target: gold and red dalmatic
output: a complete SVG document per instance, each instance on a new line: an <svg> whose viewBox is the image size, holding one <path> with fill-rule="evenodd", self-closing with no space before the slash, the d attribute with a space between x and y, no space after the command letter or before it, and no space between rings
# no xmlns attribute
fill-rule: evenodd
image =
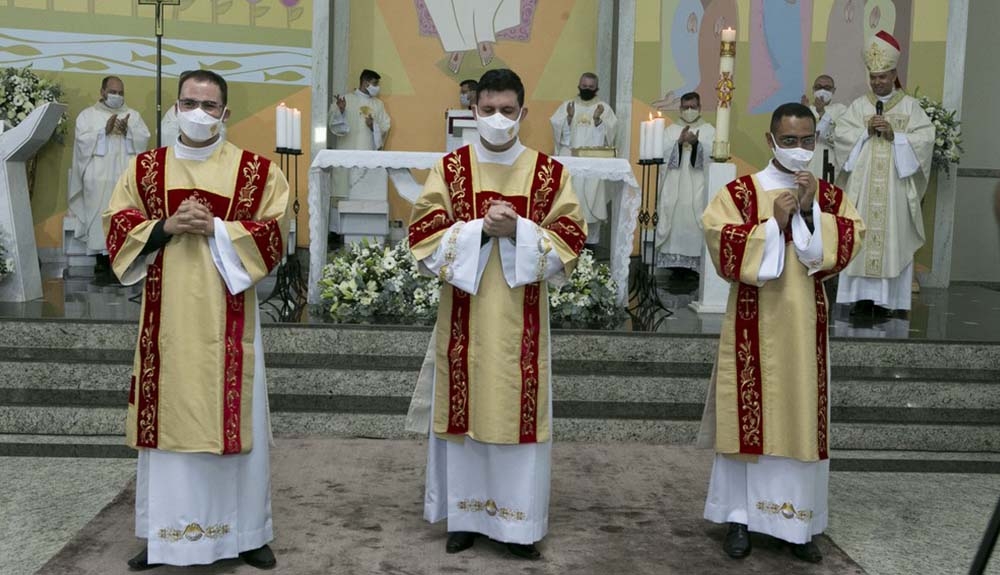
<svg viewBox="0 0 1000 575"><path fill-rule="evenodd" d="M782 190L759 191L753 176L745 176L730 183L712 202L702 217L714 262L721 276L733 282L720 342L716 384L717 410L716 451L749 455L775 455L809 461L828 458L829 428L828 312L823 280L844 268L857 251L864 225L840 189L821 181L816 195L823 215L815 225L823 230L823 259L814 275L799 261L791 244L786 245L784 268L780 277L761 284L757 279L766 233L762 224L772 217L773 200ZM789 230L781 231L790 242Z"/></svg>
<svg viewBox="0 0 1000 575"><path fill-rule="evenodd" d="M133 277L133 269L146 264L140 330L129 397L128 440L132 446L184 452L244 453L252 449L252 412L256 299L253 288L231 295L215 265L207 237L188 233L175 236L149 260L141 254L156 221L171 217L185 200L199 202L222 221L235 252L252 283L256 283L280 262L288 226L288 187L283 175L266 159L223 142L205 162L177 160L167 147L139 154L116 187L104 223L113 270L122 278Z"/></svg>
<svg viewBox="0 0 1000 575"><path fill-rule="evenodd" d="M495 241L476 296L447 284L442 287L436 330L438 342L434 424L434 432L447 436L468 436L487 443L529 443L548 440L551 432L548 409L549 377L546 285L543 281L512 289L507 286L500 262L499 249ZM528 149L510 166L480 163L471 147L463 147L445 156L428 177L423 193L415 204L409 232L411 249L418 260L436 252L447 230L457 223L482 218L493 201L507 202L518 215L549 231L551 242L570 273L587 233L574 195L567 191L568 177L560 163L545 155Z"/></svg>

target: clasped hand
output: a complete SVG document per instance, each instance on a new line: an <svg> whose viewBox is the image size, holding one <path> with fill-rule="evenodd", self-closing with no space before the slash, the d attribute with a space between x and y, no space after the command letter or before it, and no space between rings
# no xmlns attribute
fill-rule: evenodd
<svg viewBox="0 0 1000 575"><path fill-rule="evenodd" d="M870 118L868 125L868 129L871 136L880 135L890 142L894 140L894 132L890 123L886 120L884 116L876 115Z"/></svg>
<svg viewBox="0 0 1000 575"><path fill-rule="evenodd" d="M518 215L510 203L500 200L490 200L488 209L484 218L483 231L487 236L494 237L513 237L515 234Z"/></svg>
<svg viewBox="0 0 1000 575"><path fill-rule="evenodd" d="M177 212L167 218L164 224L164 231L171 235L178 235L187 233L211 237L214 233L214 217L211 211L201 203L187 198L179 206Z"/></svg>
<svg viewBox="0 0 1000 575"><path fill-rule="evenodd" d="M817 188L816 178L809 171L800 171L795 173L795 182L799 191L799 197L789 191L783 192L776 197L773 204L773 215L780 228L784 229L789 225L793 214L797 211L804 212L808 214L812 214L812 208Z"/></svg>

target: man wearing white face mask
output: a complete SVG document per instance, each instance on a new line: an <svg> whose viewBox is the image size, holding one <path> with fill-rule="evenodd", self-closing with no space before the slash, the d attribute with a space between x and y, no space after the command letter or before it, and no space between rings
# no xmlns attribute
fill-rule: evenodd
<svg viewBox="0 0 1000 575"><path fill-rule="evenodd" d="M901 52L898 41L885 31L879 31L863 54L872 91L855 100L840 118L835 129L836 157L844 162L842 178L846 177L845 189L863 216L869 231L861 256L842 274L838 286L837 303L851 304L851 316L889 318L897 309L907 313L911 307L914 254L924 244L925 236L921 203L930 175L936 129L916 99L906 94L899 83L896 68Z"/></svg>
<svg viewBox="0 0 1000 575"><path fill-rule="evenodd" d="M147 546L127 563L136 571L160 564L182 565L205 564L238 556L257 568L271 568L277 563L267 543L273 539L270 499L269 448L270 431L259 315L254 286L281 262L289 225L289 185L278 167L258 154L238 148L221 138L221 124L229 117L227 82L213 71L197 70L181 74L177 102L180 136L174 145L139 154L118 182L103 221L113 270L125 285L145 279L140 330L130 388L126 426L128 444L138 450L135 533Z"/></svg>
<svg viewBox="0 0 1000 575"><path fill-rule="evenodd" d="M811 105L806 95L802 95L802 103L810 107L817 119L817 140L814 156L810 165L810 171L818 178L824 177L824 153L834 170L834 177L830 183L835 183L839 167L835 157L834 132L837 120L847 110L845 105L832 102L836 90L834 79L830 76L825 74L816 77L813 86L813 97Z"/></svg>
<svg viewBox="0 0 1000 575"><path fill-rule="evenodd" d="M377 72L366 69L361 72L358 89L353 92L335 97L329 111L329 127L335 138L335 148L343 150L382 150L391 126L391 121L383 103L379 98L381 77ZM332 195L341 198L386 200L387 186L387 175L384 169L363 169L354 168L334 170Z"/></svg>
<svg viewBox="0 0 1000 575"><path fill-rule="evenodd" d="M698 222L707 202L705 191L707 177L706 172L709 162L705 161L709 154L714 137L714 127L701 117L700 96L697 92L689 92L680 97L680 120L667 127L664 134L664 149L668 155L660 177L660 190L655 242L657 267L671 268L671 281L685 281L697 279L700 267L700 257L704 240Z"/></svg>
<svg viewBox="0 0 1000 575"><path fill-rule="evenodd" d="M504 543L513 555L533 560L541 556L535 545L547 532L551 461L551 381L547 281L564 281L571 273L586 238L586 227L566 169L551 158L519 143L518 131L527 109L523 107L524 88L519 77L509 69L488 70L479 81L475 109L480 141L448 153L431 171L413 209L409 231L410 247L423 272L439 276L442 286L435 332L436 349L424 516L431 523L447 519L447 553L456 553L471 547L479 534Z"/></svg>
<svg viewBox="0 0 1000 575"><path fill-rule="evenodd" d="M77 117L74 138L74 154L68 190L68 214L76 239L86 243L87 255L96 255L95 275L100 282L114 279L110 271L100 216L107 207L116 182L126 167L130 158L145 150L151 134L137 111L125 105L125 89L121 78L110 76L102 80L100 101L83 111Z"/></svg>
<svg viewBox="0 0 1000 575"><path fill-rule="evenodd" d="M599 89L598 76L587 71L578 79L578 96L562 103L549 119L553 130L555 155L571 155L574 148L615 146L617 133L617 119L610 105L597 96ZM573 176L573 186L580 200L583 213L588 225L588 244L599 244L601 228L608 219L608 197L605 182L597 178L585 178Z"/></svg>
<svg viewBox="0 0 1000 575"><path fill-rule="evenodd" d="M815 119L810 109L798 103L787 103L774 110L766 140L775 157L763 171L734 180L716 194L702 217L708 247L719 276L732 283L698 444L716 451L703 517L713 522L730 524L722 548L732 558L743 558L751 552L749 531L765 533L791 543L796 558L815 563L823 558L812 538L826 528L829 467L829 400L828 305L823 281L843 270L860 248L865 226L843 191L824 181L819 181L807 170L815 143Z"/></svg>

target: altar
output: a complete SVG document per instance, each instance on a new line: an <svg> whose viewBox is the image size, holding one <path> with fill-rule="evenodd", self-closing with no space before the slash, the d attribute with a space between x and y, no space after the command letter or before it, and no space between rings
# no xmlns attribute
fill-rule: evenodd
<svg viewBox="0 0 1000 575"><path fill-rule="evenodd" d="M314 304L320 301L318 284L327 258L327 239L330 202L330 173L333 168L347 167L364 168L385 168L402 196L413 204L420 188L408 171L412 169L429 169L444 156L441 152L364 151L326 149L317 153L310 167L308 203L309 207L310 259L308 286L308 302ZM612 184L608 188L612 196L611 237L610 243L612 276L617 283L619 304L626 305L628 289L629 262L633 246L633 238L641 199L639 185L628 161L621 158L593 158L560 156L554 158L564 165L571 174L604 180Z"/></svg>

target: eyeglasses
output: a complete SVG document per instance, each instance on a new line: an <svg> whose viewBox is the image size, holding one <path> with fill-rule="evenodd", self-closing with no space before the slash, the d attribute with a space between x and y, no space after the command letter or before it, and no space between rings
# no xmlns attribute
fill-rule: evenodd
<svg viewBox="0 0 1000 575"><path fill-rule="evenodd" d="M800 144L804 148L811 148L815 146L816 140L815 135L799 137L788 135L776 137L776 141L779 146L783 148L790 148L796 146L796 144Z"/></svg>
<svg viewBox="0 0 1000 575"><path fill-rule="evenodd" d="M179 99L177 102L181 110L186 111L190 111L200 107L204 111L210 114L213 114L224 107L220 104L211 100L201 101L193 99Z"/></svg>

